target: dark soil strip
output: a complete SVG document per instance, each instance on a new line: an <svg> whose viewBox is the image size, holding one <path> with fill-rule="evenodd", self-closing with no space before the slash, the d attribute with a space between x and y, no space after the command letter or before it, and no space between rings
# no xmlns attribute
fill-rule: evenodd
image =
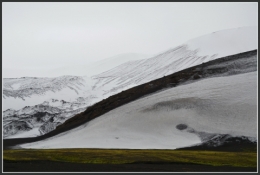
<svg viewBox="0 0 260 175"><path fill-rule="evenodd" d="M118 107L138 99L146 95L156 92L165 88L169 88L177 86L182 84L190 80L196 80L210 77L219 76L224 76L238 74L257 70L257 50L246 52L238 54L217 59L197 66L192 67L170 75L161 78L132 88L112 96L97 103L92 106L88 107L85 111L69 119L61 125L60 125L54 130L44 135L38 137L32 138L6 139L3 140L3 145L4 149L8 149L16 145L33 142L45 139L69 130L70 130L98 117Z"/></svg>
<svg viewBox="0 0 260 175"><path fill-rule="evenodd" d="M212 166L192 164L145 164L141 163L133 164L94 164L72 163L61 162L47 161L8 161L4 160L3 165L3 172L257 172L257 168L236 167L224 166Z"/></svg>

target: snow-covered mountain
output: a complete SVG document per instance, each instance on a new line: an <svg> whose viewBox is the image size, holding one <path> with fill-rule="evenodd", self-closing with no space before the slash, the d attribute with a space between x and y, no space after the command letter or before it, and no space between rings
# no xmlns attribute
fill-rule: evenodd
<svg viewBox="0 0 260 175"><path fill-rule="evenodd" d="M122 64L114 68L97 75L91 77L83 76L65 76L50 78L37 78L29 77L13 79L3 79L3 109L6 114L8 109L12 111L21 111L26 106L37 109L36 106L52 99L63 100L72 104L76 103L80 98L84 104L69 110L72 111L86 107L110 96L135 86L148 82L193 66L201 64L221 57L249 51L257 49L257 27L243 27L245 28L240 28L221 31L209 34L189 41L183 44L151 58L130 61ZM30 127L25 127L24 132L29 134ZM13 134L6 134L7 138ZM8 132L16 133L9 129ZM24 133L23 136L18 137L27 137ZM19 113L20 116L24 115L23 113ZM21 121L19 118L14 121ZM3 118L5 120L11 116ZM117 60L117 58L113 58L112 60ZM16 125L11 125L13 126L17 129Z"/></svg>

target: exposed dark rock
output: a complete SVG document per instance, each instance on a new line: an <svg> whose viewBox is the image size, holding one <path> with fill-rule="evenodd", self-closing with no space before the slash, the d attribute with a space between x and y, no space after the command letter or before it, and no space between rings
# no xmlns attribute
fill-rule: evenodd
<svg viewBox="0 0 260 175"><path fill-rule="evenodd" d="M176 126L177 129L182 130L186 129L188 126L185 124L180 124Z"/></svg>
<svg viewBox="0 0 260 175"><path fill-rule="evenodd" d="M184 150L205 150L224 151L229 151L233 152L242 151L257 151L257 141L249 137L243 136L232 136L228 134L219 134L214 137L200 144L188 147L183 148L179 148L179 149Z"/></svg>
<svg viewBox="0 0 260 175"><path fill-rule="evenodd" d="M197 74L196 74L193 76L193 80L194 78L195 80L201 78L201 76Z"/></svg>
<svg viewBox="0 0 260 175"><path fill-rule="evenodd" d="M3 128L3 134L6 136L15 134L19 132L20 131L28 131L32 129L28 124L27 122L23 121L12 121L14 122L10 122L10 123L5 125Z"/></svg>

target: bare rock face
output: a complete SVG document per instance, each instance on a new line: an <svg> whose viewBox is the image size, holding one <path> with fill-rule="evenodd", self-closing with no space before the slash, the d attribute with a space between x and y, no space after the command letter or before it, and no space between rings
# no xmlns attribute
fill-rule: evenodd
<svg viewBox="0 0 260 175"><path fill-rule="evenodd" d="M50 121L47 122L40 126L39 131L40 131L42 135L47 133L55 129L58 125L63 124L60 122L54 122L50 120Z"/></svg>
<svg viewBox="0 0 260 175"><path fill-rule="evenodd" d="M38 136L45 134L55 129L59 125L61 124L69 118L85 110L84 105L87 103L81 102L83 103L73 102L67 102L63 100L60 101L56 99L52 99L49 101L45 101L41 104L33 106L26 106L19 110L11 110L9 109L3 112L3 124L5 129L3 133L4 138L14 137L20 133L28 131L32 129L37 129L38 131ZM22 134L24 136L31 137L31 135ZM37 133L33 133L34 138ZM24 125L24 127L21 127L22 122Z"/></svg>
<svg viewBox="0 0 260 175"><path fill-rule="evenodd" d="M4 137L7 136L16 134L22 131L28 131L32 129L27 122L23 121L13 121L7 124L3 127L3 131Z"/></svg>

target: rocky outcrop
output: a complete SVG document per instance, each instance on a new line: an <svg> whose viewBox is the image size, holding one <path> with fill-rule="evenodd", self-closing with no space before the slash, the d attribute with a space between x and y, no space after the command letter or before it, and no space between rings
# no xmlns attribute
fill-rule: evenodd
<svg viewBox="0 0 260 175"><path fill-rule="evenodd" d="M13 121L7 124L3 127L3 132L4 136L7 136L15 134L22 131L28 131L32 129L28 123L24 121Z"/></svg>

